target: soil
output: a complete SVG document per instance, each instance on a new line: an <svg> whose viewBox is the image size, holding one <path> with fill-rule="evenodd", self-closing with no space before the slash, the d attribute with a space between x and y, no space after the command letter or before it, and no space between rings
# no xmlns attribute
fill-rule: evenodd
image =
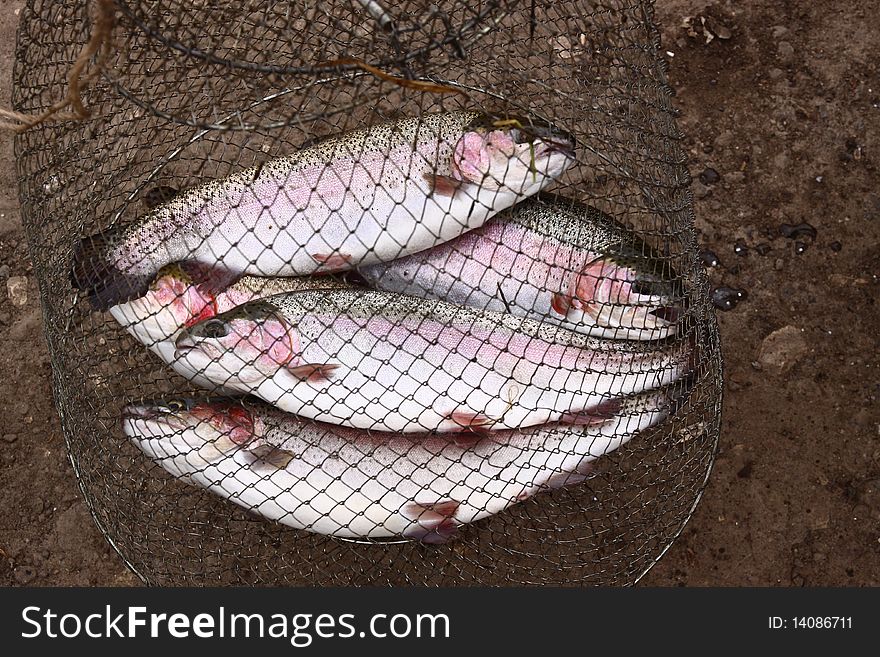
<svg viewBox="0 0 880 657"><path fill-rule="evenodd" d="M694 181L695 210L701 243L721 260L710 272L714 284L744 290L748 297L719 315L725 362L725 395L722 436L716 465L703 499L681 537L641 582L646 585L696 585L827 586L880 584L880 382L877 332L880 291L880 191L877 187L877 154L880 150L880 26L875 2L860 0L827 3L787 0L710 3L687 0L663 0L656 9ZM42 334L40 304L20 223L11 136L0 139L0 419L0 585L132 585L138 582L98 532L83 502L67 458L51 390L51 367ZM23 1L0 1L0 107L9 107L15 28ZM7 292L20 283L13 277L26 277L26 298ZM816 228L786 238L802 221Z"/></svg>

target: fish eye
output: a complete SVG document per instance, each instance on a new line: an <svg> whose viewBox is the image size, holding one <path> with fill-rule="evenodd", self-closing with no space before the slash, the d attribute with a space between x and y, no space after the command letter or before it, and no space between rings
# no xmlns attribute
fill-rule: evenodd
<svg viewBox="0 0 880 657"><path fill-rule="evenodd" d="M186 405L185 401L181 400L172 400L166 403L166 407L170 412L175 413L185 409Z"/></svg>
<svg viewBox="0 0 880 657"><path fill-rule="evenodd" d="M201 337L212 339L222 338L229 334L229 328L225 321L217 319L211 319L206 322L199 328L198 333Z"/></svg>

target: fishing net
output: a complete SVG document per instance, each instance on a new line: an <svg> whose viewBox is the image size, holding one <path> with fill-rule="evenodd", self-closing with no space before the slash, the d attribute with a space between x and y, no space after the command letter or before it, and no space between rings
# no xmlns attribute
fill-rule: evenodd
<svg viewBox="0 0 880 657"><path fill-rule="evenodd" d="M23 218L40 287L56 400L75 473L98 526L133 571L150 585L217 584L397 585L632 584L669 548L697 504L713 462L720 420L721 361L714 315L707 300L707 281L697 255L687 172L649 3L633 0L534 2L435 0L298 2L119 0L96 4L114 15L112 31L88 66L93 74L78 92L90 118L79 121L46 121L15 138ZM205 397L199 386L177 374L71 284L71 264L81 239L139 220L181 191L248 171L257 179L260 165L345 132L439 112L486 111L494 128L553 126L576 139L576 161L546 188L559 197L601 210L649 245L662 273L675 272L681 312L676 335L626 348L689 355L663 404L670 416L614 444L614 436L570 485L552 486L470 524L464 517L446 518L457 534L448 542L336 535L286 526L266 517L265 506L238 504L166 472L161 458L150 459L120 429L125 406L159 398ZM92 34L97 16L86 2L29 1L22 13L15 73L15 110L35 116L69 92L68 72ZM493 437L472 418L450 442L464 464L494 457L479 450ZM405 448L384 466L412 478L419 465ZM352 312L344 288L308 297L335 303L341 316ZM329 472L321 494L336 490L330 449L312 467ZM343 274L323 277L319 286L364 285L363 280ZM306 455L286 452L280 462L262 453L265 473ZM518 330L577 345L554 327ZM400 435L369 432L376 450ZM391 362L409 347L389 339ZM387 474L370 470L363 476L372 484ZM411 447L433 438L408 433ZM626 367L616 368L611 379L627 379ZM356 508L338 526L354 526ZM361 499L372 490L365 484L356 490ZM437 480L457 466L446 462ZM596 431L575 423L569 431ZM280 491L265 494L282 504Z"/></svg>

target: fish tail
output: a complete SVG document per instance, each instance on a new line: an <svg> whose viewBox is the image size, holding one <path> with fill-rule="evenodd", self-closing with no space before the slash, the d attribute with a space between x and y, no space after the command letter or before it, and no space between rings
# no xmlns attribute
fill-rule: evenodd
<svg viewBox="0 0 880 657"><path fill-rule="evenodd" d="M106 310L115 305L141 296L146 293L156 271L147 271L129 272L121 270L111 255L113 248L119 244L123 227L118 227L84 238L74 246L70 274L70 279L73 287L86 293L93 307L98 310Z"/></svg>

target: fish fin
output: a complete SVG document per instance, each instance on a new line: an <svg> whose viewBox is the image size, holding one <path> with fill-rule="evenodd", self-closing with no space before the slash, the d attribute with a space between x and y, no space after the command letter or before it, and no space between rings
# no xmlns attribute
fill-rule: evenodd
<svg viewBox="0 0 880 657"><path fill-rule="evenodd" d="M556 293L552 296L551 305L552 310L558 314L564 317L566 316L571 305L572 301L571 297L564 295L561 293Z"/></svg>
<svg viewBox="0 0 880 657"><path fill-rule="evenodd" d="M453 518L459 507L459 502L450 500L433 503L426 503L410 502L403 507L403 511L406 516L413 519L414 523L403 532L404 537L430 544L444 544L457 533L459 525Z"/></svg>
<svg viewBox="0 0 880 657"><path fill-rule="evenodd" d="M493 420L485 415L481 414L464 411L455 411L449 417L460 427L460 431L474 434L478 439L486 436L490 433L488 427L495 423ZM459 439L456 439L457 444Z"/></svg>
<svg viewBox="0 0 880 657"><path fill-rule="evenodd" d="M119 270L115 264L109 260L109 252L117 242L116 237L125 227L117 227L85 238L76 244L73 250L70 278L73 287L86 292L93 307L98 310L106 310L115 305L143 296L148 290L155 273L131 274Z"/></svg>
<svg viewBox="0 0 880 657"><path fill-rule="evenodd" d="M330 380L333 372L340 367L340 364L308 364L287 368L291 374L300 379L312 382L320 382Z"/></svg>
<svg viewBox="0 0 880 657"><path fill-rule="evenodd" d="M209 265L198 261L190 260L177 263L180 268L201 291L213 297L223 292L236 282L242 277L241 273L230 270L218 265Z"/></svg>
<svg viewBox="0 0 880 657"><path fill-rule="evenodd" d="M601 312L601 308L602 304L598 304L593 302L588 302L575 298L572 301L572 306L576 308L592 318L597 319Z"/></svg>
<svg viewBox="0 0 880 657"><path fill-rule="evenodd" d="M582 483L587 480L592 472L592 467L588 464L579 464L578 468L573 472L558 472L550 476L546 481L544 485L553 490Z"/></svg>
<svg viewBox="0 0 880 657"><path fill-rule="evenodd" d="M353 259L351 255L346 253L337 252L332 254L312 254L312 258L319 264L322 271L327 271L331 272L335 271L344 270L350 268Z"/></svg>
<svg viewBox="0 0 880 657"><path fill-rule="evenodd" d="M568 424L582 426L594 426L604 424L615 418L622 408L622 401L617 398L600 401L597 405L578 411L567 411L562 414L559 421L564 424Z"/></svg>
<svg viewBox="0 0 880 657"><path fill-rule="evenodd" d="M150 189L144 194L143 201L147 208L151 210L171 200L179 194L179 190L170 186L159 185Z"/></svg>
<svg viewBox="0 0 880 657"><path fill-rule="evenodd" d="M440 196L452 197L462 185L463 182L452 177L426 172L423 177L428 183L431 189L430 193Z"/></svg>
<svg viewBox="0 0 880 657"><path fill-rule="evenodd" d="M258 472L263 471L271 471L284 469L295 458L295 454L287 450L270 445L263 444L252 448L246 448L249 453L256 459L251 468Z"/></svg>

